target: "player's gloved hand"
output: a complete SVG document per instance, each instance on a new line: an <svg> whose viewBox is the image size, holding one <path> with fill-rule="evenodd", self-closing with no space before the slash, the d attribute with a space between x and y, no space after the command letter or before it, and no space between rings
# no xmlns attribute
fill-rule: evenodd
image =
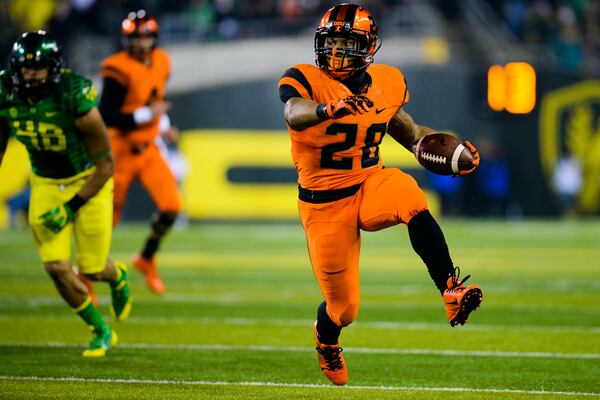
<svg viewBox="0 0 600 400"><path fill-rule="evenodd" d="M362 114L369 111L374 104L370 99L363 95L353 95L331 103L321 104L317 108L317 115L321 120L335 119L350 115Z"/></svg>
<svg viewBox="0 0 600 400"><path fill-rule="evenodd" d="M81 206L83 206L87 200L77 194L75 194L69 201L55 208L51 209L44 213L39 217L46 228L56 233L60 232L66 225L74 219L75 214Z"/></svg>
<svg viewBox="0 0 600 400"><path fill-rule="evenodd" d="M55 233L60 232L74 217L74 213L69 206L65 203L42 214L39 218L43 221L43 225L48 229Z"/></svg>
<svg viewBox="0 0 600 400"><path fill-rule="evenodd" d="M475 170L478 166L480 162L480 158L478 150L469 141L465 141L463 144L471 153L473 157L473 168L472 168L468 170L461 170L458 175L468 175L475 171Z"/></svg>

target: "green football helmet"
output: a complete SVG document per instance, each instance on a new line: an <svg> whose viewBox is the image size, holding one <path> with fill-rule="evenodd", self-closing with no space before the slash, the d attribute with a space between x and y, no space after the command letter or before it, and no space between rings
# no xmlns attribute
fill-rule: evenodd
<svg viewBox="0 0 600 400"><path fill-rule="evenodd" d="M33 32L26 32L15 42L9 56L9 61L13 85L15 90L26 97L42 97L51 93L52 88L59 83L61 70L63 66L63 61L57 43L49 34L41 30ZM47 68L48 74L46 78L39 80L25 80L21 72L22 68L42 69Z"/></svg>

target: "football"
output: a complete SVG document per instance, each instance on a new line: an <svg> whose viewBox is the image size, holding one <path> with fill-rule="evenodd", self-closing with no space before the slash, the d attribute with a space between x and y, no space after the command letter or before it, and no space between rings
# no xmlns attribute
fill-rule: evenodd
<svg viewBox="0 0 600 400"><path fill-rule="evenodd" d="M419 139L415 146L414 152L419 163L424 167L430 171L440 175L458 175L460 171L469 170L475 166L473 163L474 159L470 151L461 143L459 139L449 134L443 133L433 133Z"/></svg>

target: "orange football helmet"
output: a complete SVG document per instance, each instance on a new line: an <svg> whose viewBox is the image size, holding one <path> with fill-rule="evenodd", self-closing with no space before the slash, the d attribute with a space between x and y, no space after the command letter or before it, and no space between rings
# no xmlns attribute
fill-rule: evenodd
<svg viewBox="0 0 600 400"><path fill-rule="evenodd" d="M124 48L133 56L141 59L151 53L154 48L156 47L159 27L158 23L155 18L147 14L145 10L139 10L136 12L130 12L127 17L122 22L121 26L122 40ZM138 42L137 44L135 38L145 38L148 37L152 38L151 45L146 44L143 48Z"/></svg>
<svg viewBox="0 0 600 400"><path fill-rule="evenodd" d="M145 10L139 10L136 12L130 12L125 20L123 20L121 26L121 32L124 36L128 37L140 35L150 35L157 36L159 27L158 23L154 17L147 14Z"/></svg>
<svg viewBox="0 0 600 400"><path fill-rule="evenodd" d="M380 46L378 35L378 29L372 16L364 7L355 4L343 3L330 9L324 14L316 31L314 41L315 59L316 65L335 79L344 80L367 68L373 62L375 54ZM354 39L358 45L354 48L348 48L340 49L325 45L327 37L346 38ZM334 64L333 58L342 59Z"/></svg>

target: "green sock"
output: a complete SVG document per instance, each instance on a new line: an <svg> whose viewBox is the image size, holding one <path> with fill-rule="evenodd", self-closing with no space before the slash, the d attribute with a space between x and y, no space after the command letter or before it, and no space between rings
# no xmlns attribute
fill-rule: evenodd
<svg viewBox="0 0 600 400"><path fill-rule="evenodd" d="M88 326L92 327L94 331L103 331L109 329L107 323L106 323L97 309L93 304L90 297L88 296L82 305L74 309L73 309L84 321Z"/></svg>
<svg viewBox="0 0 600 400"><path fill-rule="evenodd" d="M123 271L119 265L120 261L117 261L115 264L115 268L117 271L117 280L116 278L114 282L109 282L110 287L113 288L117 287L125 277L125 275L123 272Z"/></svg>

